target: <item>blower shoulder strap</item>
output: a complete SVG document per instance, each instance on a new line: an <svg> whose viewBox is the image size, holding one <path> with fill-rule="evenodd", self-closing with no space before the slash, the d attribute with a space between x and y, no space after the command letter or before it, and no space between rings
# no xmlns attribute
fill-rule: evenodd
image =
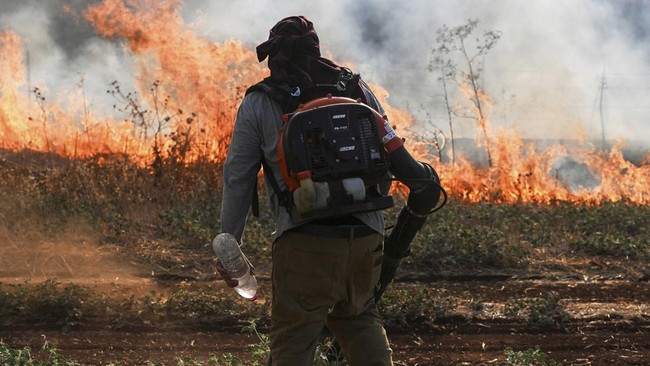
<svg viewBox="0 0 650 366"><path fill-rule="evenodd" d="M277 195L279 205L285 207L289 212L291 205L291 200L292 196L288 190L282 190L279 186L270 166L266 162L266 161L263 157L261 162L263 169L264 173L268 178L271 187ZM257 183L257 179L254 185L253 192L253 196L251 204L251 209L254 217L259 217L259 197Z"/></svg>
<svg viewBox="0 0 650 366"><path fill-rule="evenodd" d="M260 91L266 93L269 97L275 101L281 106L283 113L289 113L293 111L299 106L301 91L299 87L291 87L285 84L280 85L274 82L269 78L265 78L265 79L248 88L245 94L255 91Z"/></svg>
<svg viewBox="0 0 650 366"><path fill-rule="evenodd" d="M301 103L307 102L304 96L312 95L309 99L313 99L327 96L328 94L355 99L361 98L362 102L367 103L366 97L360 85L360 74L352 72L349 68L341 67L341 70L333 84L317 84L310 90L302 90L298 87L292 87L286 84L279 84L274 82L268 77L247 89L246 94L255 91L260 91L265 93L280 105L284 113L290 113L295 111Z"/></svg>

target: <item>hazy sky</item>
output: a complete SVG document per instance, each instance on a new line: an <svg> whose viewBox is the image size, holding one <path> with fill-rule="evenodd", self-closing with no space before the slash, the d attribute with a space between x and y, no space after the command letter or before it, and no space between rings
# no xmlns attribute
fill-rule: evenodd
<svg viewBox="0 0 650 366"><path fill-rule="evenodd" d="M185 21L193 26L199 34L214 42L237 39L252 47L266 39L269 29L280 19L289 15L304 15L313 21L324 49L336 59L354 64L363 77L386 88L391 95L390 101L397 106L408 107L422 120L426 115L445 132L448 128L442 88L435 75L427 70L437 30L443 25L451 27L464 24L468 18L479 18L476 37L489 30L499 30L502 38L483 60L485 64L483 86L494 101L490 117L492 125L516 128L526 137L576 137L579 125L590 137L599 138L601 116L606 123L606 137L650 140L650 0L467 0L351 1L187 0L183 9ZM10 29L20 35L30 56L30 83L47 85L51 92L77 88L83 74L90 101L98 110L106 104L101 100L110 82L117 80L127 85L131 59L115 41L108 41L95 36L91 27L82 20L74 20L62 10L66 3L79 11L95 1L81 0L1 0L0 5L0 30ZM470 134L475 130L471 121L459 119L456 123L458 134ZM602 114L599 95L602 89Z"/></svg>

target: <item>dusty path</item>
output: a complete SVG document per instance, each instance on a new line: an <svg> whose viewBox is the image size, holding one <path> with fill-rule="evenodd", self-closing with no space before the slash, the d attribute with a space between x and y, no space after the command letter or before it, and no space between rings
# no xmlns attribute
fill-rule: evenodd
<svg viewBox="0 0 650 366"><path fill-rule="evenodd" d="M567 280L559 281L537 280L500 280L496 281L436 281L425 285L445 289L449 296L465 296L469 293L481 299L484 309L477 313L456 313L436 320L433 325L423 326L414 325L410 331L388 328L395 355L395 360L407 365L421 365L494 364L497 359L503 359L503 352L508 346L517 350L526 350L538 346L553 360L564 364L589 365L650 365L650 283L641 281L621 280L595 281ZM110 362L119 362L123 365L142 365L151 359L174 366L179 358L186 357L206 361L212 353L219 355L226 353L249 354L258 341L254 335L241 333L237 326L207 330L161 324L127 332L108 331L100 323L94 326L90 324L68 333L17 325L0 330L0 339L15 347L30 346L37 350L46 341L60 349L62 354L88 365L105 365ZM557 293L569 318L560 325L542 329L522 319L503 317L501 309L510 298L542 296L552 291ZM143 278L141 284L132 278L119 285L124 290L130 289L139 293L156 282ZM414 286L414 283L399 283L395 286ZM171 289L174 283L167 281L164 286ZM4 277L0 281L6 283L12 279Z"/></svg>
<svg viewBox="0 0 650 366"><path fill-rule="evenodd" d="M465 276L430 278L420 282L405 279L392 285L393 290L410 286L425 286L435 289L443 289L449 297L471 297L481 304L481 311L459 310L430 324L413 323L406 327L389 326L388 330L395 354L395 360L411 366L420 365L494 364L496 359L503 359L505 349L525 350L539 346L552 360L568 365L650 365L650 284L646 278L569 275L556 276L540 271L525 278L505 276ZM55 345L62 354L86 365L104 365L116 361L123 365L145 365L150 359L175 366L179 358L186 357L205 361L213 354L235 353L246 355L259 343L255 336L241 332L241 328L233 318L233 324L208 330L174 324L154 324L128 331L112 331L104 324L85 324L65 334L45 324L13 324L0 330L0 340L14 347L30 346L34 350L41 348L45 342ZM106 294L139 297L151 291L170 291L182 284L141 265L136 261L126 261L119 248L97 245L90 235L52 242L40 240L4 243L0 259L0 283L36 283L48 278L55 278L61 283L72 282ZM522 317L504 316L504 308L512 299L543 298L550 294L557 297L565 318L556 324L542 327ZM261 285L268 286L268 279L260 273Z"/></svg>

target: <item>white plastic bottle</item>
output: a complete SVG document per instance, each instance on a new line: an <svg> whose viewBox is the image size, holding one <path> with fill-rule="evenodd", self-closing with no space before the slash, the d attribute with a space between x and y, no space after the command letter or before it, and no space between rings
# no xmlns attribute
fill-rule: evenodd
<svg viewBox="0 0 650 366"><path fill-rule="evenodd" d="M257 286L257 282L255 276L251 275L249 263L245 256L242 252L237 241L233 235L228 233L221 233L215 237L212 244L214 252L220 260L223 266L233 279L238 280L238 286L235 287L235 291L243 297L252 301L256 300Z"/></svg>

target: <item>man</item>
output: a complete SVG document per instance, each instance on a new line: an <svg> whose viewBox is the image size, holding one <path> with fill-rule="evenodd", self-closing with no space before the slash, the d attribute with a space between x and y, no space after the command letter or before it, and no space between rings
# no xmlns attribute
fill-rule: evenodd
<svg viewBox="0 0 650 366"><path fill-rule="evenodd" d="M224 170L224 184L220 231L232 234L240 240L256 187L257 173L263 164L267 189L276 223L273 239L271 352L270 365L312 365L317 342L325 325L335 336L350 365L392 365L392 353L375 302L374 293L379 279L383 255L384 221L380 210L301 222L292 219L281 192L288 191L278 162L277 143L283 115L294 111L298 105L325 94L321 87L335 85L340 79L343 69L320 55L319 40L311 22L301 15L283 19L272 28L268 40L257 47L257 55L260 62L267 58L271 76L249 89L239 108ZM436 204L440 193L439 186L428 184L436 177L433 169L414 160L403 147L400 140L389 127L385 137L397 152L390 155L392 172L398 179L411 177L404 182L410 189L407 217L425 217ZM354 78L350 98L359 98L380 113L384 112L366 83ZM234 282L220 270L229 286Z"/></svg>

